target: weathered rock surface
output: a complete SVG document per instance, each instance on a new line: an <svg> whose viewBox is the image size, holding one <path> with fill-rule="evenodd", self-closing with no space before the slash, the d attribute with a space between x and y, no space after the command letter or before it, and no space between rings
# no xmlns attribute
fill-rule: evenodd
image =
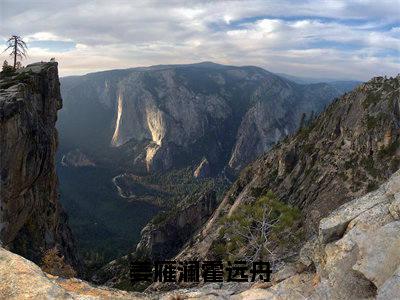
<svg viewBox="0 0 400 300"><path fill-rule="evenodd" d="M8 251L0 247L0 299L16 299L14 300L26 299L91 299L150 299L144 295L137 295L133 293L101 287L95 287L83 281L76 279L65 279L56 277L45 273L36 265L30 261Z"/></svg>
<svg viewBox="0 0 400 300"><path fill-rule="evenodd" d="M14 76L0 78L0 173L1 177L0 186L0 240L4 246L15 252L36 262L40 261L44 250L57 246L69 264L76 265L75 250L70 231L67 225L66 216L58 201L57 178L54 161L58 140L55 125L57 118L57 111L62 107L62 103L59 86L57 63L37 63L28 66L20 71Z"/></svg>
<svg viewBox="0 0 400 300"><path fill-rule="evenodd" d="M393 216L389 208L397 204L400 194L400 171L398 171L390 179L377 190L362 197L351 201L342 206L320 221L319 226L320 230L317 237L308 241L300 253L296 263L304 264L306 271L294 272L284 272L283 280L279 280L270 287L261 289L256 284L251 288L238 289L234 290L213 288L209 285L201 288L173 291L168 294L180 294L184 296L190 295L197 299L342 299L397 299L400 289L400 279L399 275L400 257L399 245L400 241L400 220L398 216ZM332 234L330 243L326 243L325 235L328 228ZM338 220L347 220L344 229L336 225ZM314 269L315 273L310 271Z"/></svg>
<svg viewBox="0 0 400 300"><path fill-rule="evenodd" d="M194 172L193 176L196 178L204 178L209 177L211 172L209 163L207 159L203 159L200 163L199 165Z"/></svg>
<svg viewBox="0 0 400 300"><path fill-rule="evenodd" d="M341 205L352 199L359 197L374 189L390 177L400 167L400 76L393 78L376 77L335 101L313 122L294 135L287 138L243 170L238 179L227 193L216 211L197 236L194 245L183 250L180 257L190 257L213 258L213 243L219 239L220 220L224 216L229 215L241 207L242 203L255 200L258 195L271 191L280 199L301 209L304 216L303 227L309 237L316 233L320 220ZM332 224L324 223L321 229L321 238L323 242L329 242L343 233L354 216L377 205L382 198L377 193L375 198L358 199L359 204L349 212L331 220ZM390 209L393 215L398 215L398 205L396 201Z"/></svg>
<svg viewBox="0 0 400 300"><path fill-rule="evenodd" d="M316 295L321 296L328 295L333 299L373 298L377 297L383 299L392 299L386 297L393 291L398 290L400 284L397 273L400 263L399 245L400 241L400 219L395 217L390 213L389 208L396 200L400 193L400 171L392 176L390 180L376 191L351 202L335 211L328 217L322 220L320 224L319 247L322 252L315 251L317 259L316 264L317 270L321 276L321 282L316 289ZM346 227L344 233L339 227L335 235L340 238L324 245L322 228L328 228L330 223L334 232L334 220L342 218L352 212L356 212ZM360 210L360 199L364 202L376 203L365 210Z"/></svg>

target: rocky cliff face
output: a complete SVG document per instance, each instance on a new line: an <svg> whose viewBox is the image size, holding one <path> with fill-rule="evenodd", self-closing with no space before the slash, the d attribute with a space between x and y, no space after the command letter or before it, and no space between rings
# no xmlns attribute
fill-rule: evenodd
<svg viewBox="0 0 400 300"><path fill-rule="evenodd" d="M319 220L344 203L375 189L400 167L400 105L399 100L400 76L390 79L379 77L373 79L338 99L310 125L303 128L295 135L286 139L253 163L243 171L211 218L197 237L197 243L183 251L180 257L213 257L215 242L222 239L218 232L223 226L220 221L223 216L230 215L241 208L242 204L254 201L258 196L270 191L274 192L280 200L301 208L303 215L303 223L299 229L305 229L306 236L311 236L316 233Z"/></svg>
<svg viewBox="0 0 400 300"><path fill-rule="evenodd" d="M400 292L400 220L400 171L397 171L388 181L375 191L344 204L319 223L319 233L315 238L308 240L296 258L272 275L271 282L250 284L246 283L207 284L199 287L175 290L170 292L130 293L104 287L97 287L77 279L64 279L45 274L33 263L19 256L0 248L0 297L10 299L166 299L234 299L238 300L261 299L368 299L390 300L397 298ZM10 264L16 267L9 268Z"/></svg>
<svg viewBox="0 0 400 300"><path fill-rule="evenodd" d="M1 77L0 82L0 171L1 176L0 187L0 240L3 246L15 252L36 262L40 262L43 252L47 249L57 246L70 264L76 265L75 250L70 231L66 222L66 216L58 201L57 176L55 172L55 156L58 140L55 125L57 118L57 111L62 108L62 103L59 86L57 63L39 63L30 65L18 72L15 76Z"/></svg>
<svg viewBox="0 0 400 300"><path fill-rule="evenodd" d="M94 152L96 147L120 147L129 143L134 155L128 163L137 170L163 171L199 160L206 157L210 164L218 170L227 165L237 171L267 150L280 139L298 128L303 113L309 116L322 110L334 97L339 95L341 91L332 85L322 84L300 85L256 67L233 67L207 63L193 65L161 66L103 72L63 79L62 93L65 100L65 110L61 113L59 127L69 144L83 149L86 142L93 141L92 147L88 151ZM73 131L74 126L79 126L80 134ZM132 146L143 143L139 150ZM99 119L92 114L99 114Z"/></svg>

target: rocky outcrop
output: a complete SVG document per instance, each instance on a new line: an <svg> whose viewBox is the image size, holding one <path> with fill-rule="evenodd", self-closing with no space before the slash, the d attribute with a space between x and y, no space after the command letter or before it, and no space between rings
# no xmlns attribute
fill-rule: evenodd
<svg viewBox="0 0 400 300"><path fill-rule="evenodd" d="M400 290L400 254L398 250L400 245L400 171L399 171L377 190L343 205L322 220L319 225L319 234L314 238L308 240L293 263L285 265L279 272L274 272L271 283L239 283L207 284L202 286L176 290L168 292L130 293L104 287L96 287L77 279L63 279L43 273L36 265L18 256L0 248L0 297L10 299L163 299L234 299L238 300L261 299L374 299L386 300L396 299Z"/></svg>
<svg viewBox="0 0 400 300"><path fill-rule="evenodd" d="M227 193L214 214L200 232L193 247L183 250L182 255L192 257L213 257L213 244L219 237L220 220L223 216L232 214L236 210L240 209L242 203L254 201L261 194L271 191L283 201L301 208L304 216L302 228L304 228L308 237L315 234L320 220L341 205L374 189L388 178L400 167L400 112L399 108L400 76L394 78L377 77L338 99L310 125L304 127L296 134L283 141L242 171L238 179ZM336 231L345 229L346 222L354 216L350 213L334 227ZM323 237L328 241L336 237L328 232ZM361 204L359 209L366 209ZM369 202L363 205L374 205Z"/></svg>
<svg viewBox="0 0 400 300"><path fill-rule="evenodd" d="M400 220L398 215L400 199L400 172L396 172L391 179L377 190L363 197L350 202L343 206L321 221L319 235L316 242L312 259L321 278L320 282L316 289L316 294L333 299L375 297L379 299L392 299L388 296L400 288L400 281L397 274L400 263ZM343 227L336 226L343 223ZM329 243L325 242L331 239Z"/></svg>
<svg viewBox="0 0 400 300"><path fill-rule="evenodd" d="M168 213L173 215L164 218L161 216L148 225L143 229L141 242L137 246L137 248L141 253L148 252L153 259L162 259L174 256L190 238L197 229L205 223L205 222L214 211L217 204L215 191L211 190L198 198L194 203L185 204L185 202L178 206L176 210Z"/></svg>
<svg viewBox="0 0 400 300"><path fill-rule="evenodd" d="M210 166L208 160L205 158L204 158L195 170L193 174L194 177L197 178L205 178L210 176L211 174Z"/></svg>
<svg viewBox="0 0 400 300"><path fill-rule="evenodd" d="M69 264L76 266L75 250L70 231L67 225L66 216L58 201L58 186L54 163L58 140L55 125L57 118L57 111L62 108L62 103L59 86L57 63L35 63L17 72L14 76L2 77L0 81L0 170L1 177L0 196L0 240L3 246L19 254L36 262L40 262L43 252L47 249L57 246Z"/></svg>
<svg viewBox="0 0 400 300"><path fill-rule="evenodd" d="M44 273L39 267L30 261L23 258L0 247L0 299L48 299L66 299L70 300L75 299L89 300L94 299L150 299L144 295L138 295L135 293L130 293L123 291L101 287L95 287L86 282L75 278L69 279L64 279Z"/></svg>
<svg viewBox="0 0 400 300"><path fill-rule="evenodd" d="M62 157L61 162L62 166L69 167L80 167L95 166L95 163L83 153L78 149L76 149L69 152Z"/></svg>

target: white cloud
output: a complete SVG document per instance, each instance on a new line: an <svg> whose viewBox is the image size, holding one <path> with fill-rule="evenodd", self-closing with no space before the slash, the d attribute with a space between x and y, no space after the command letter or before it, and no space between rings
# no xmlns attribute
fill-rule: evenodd
<svg viewBox="0 0 400 300"><path fill-rule="evenodd" d="M196 62L207 60L223 63L243 65L254 64L273 71L291 73L298 75L368 79L372 75L399 73L400 0L362 1L311 0L305 1L266 1L260 0L238 1L138 1L116 0L111 6L109 1L56 1L20 1L0 0L0 39L16 32L29 41L65 41L75 43L75 48L62 52L56 52L41 48L30 48L29 61L44 60L54 57L59 60L61 75L79 74L99 70L159 64ZM4 53L0 58L6 58Z"/></svg>

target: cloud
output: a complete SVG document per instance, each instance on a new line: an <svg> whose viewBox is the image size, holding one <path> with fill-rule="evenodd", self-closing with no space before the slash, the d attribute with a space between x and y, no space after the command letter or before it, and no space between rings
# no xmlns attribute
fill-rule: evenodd
<svg viewBox="0 0 400 300"><path fill-rule="evenodd" d="M19 1L1 0L0 5L0 40L15 32L24 37L29 45L29 61L44 60L54 57L59 61L61 75L81 74L98 70L173 63L188 63L209 60L221 63L240 65L254 64L276 72L284 72L302 76L364 79L383 74L393 75L400 71L400 0L363 1L359 0L347 1L317 0L297 1L266 1L260 0L238 1L139 1L117 0L111 6L109 1L56 1ZM4 53L0 58L7 58Z"/></svg>

